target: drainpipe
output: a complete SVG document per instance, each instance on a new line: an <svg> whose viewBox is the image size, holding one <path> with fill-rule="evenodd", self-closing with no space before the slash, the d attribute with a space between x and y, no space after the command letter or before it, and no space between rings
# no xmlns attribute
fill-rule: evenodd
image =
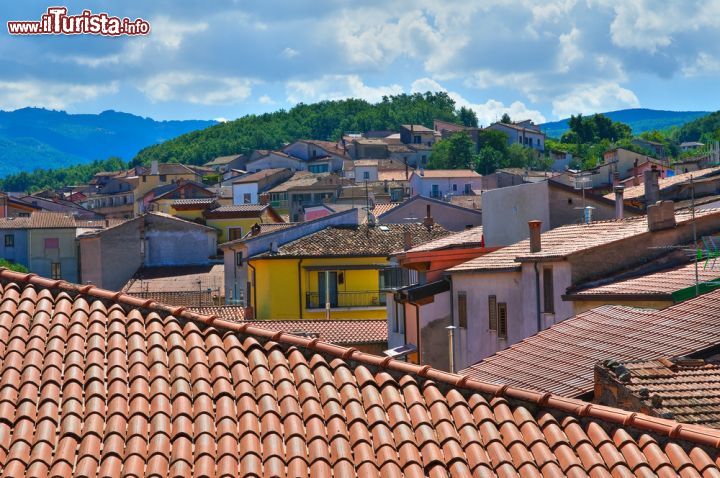
<svg viewBox="0 0 720 478"><path fill-rule="evenodd" d="M534 262L535 279L536 291L536 307L537 325L537 329L539 333L542 329L541 311L540 300L540 280L539 276L538 263Z"/></svg>
<svg viewBox="0 0 720 478"><path fill-rule="evenodd" d="M416 315L416 322L417 340L418 360L418 364L422 364L422 360L421 351L422 353L421 344L421 339L420 316L420 306L416 303L408 301L408 303L415 307Z"/></svg>
<svg viewBox="0 0 720 478"><path fill-rule="evenodd" d="M299 310L299 317L302 321L303 317L303 311L302 288L302 280L301 265L304 259L299 259L297 269L298 284L298 288Z"/></svg>
<svg viewBox="0 0 720 478"><path fill-rule="evenodd" d="M249 269L252 269L252 279L253 277L252 283L253 303L252 307L253 313L253 319L257 320L257 315L256 308L257 310L256 281L256 269L248 259L248 265Z"/></svg>

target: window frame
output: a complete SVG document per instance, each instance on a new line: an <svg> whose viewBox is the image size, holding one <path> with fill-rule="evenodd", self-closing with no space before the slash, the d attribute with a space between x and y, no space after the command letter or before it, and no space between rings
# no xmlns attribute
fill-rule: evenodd
<svg viewBox="0 0 720 478"><path fill-rule="evenodd" d="M51 262L51 279L56 280L58 280L62 278L62 270L61 263L59 262Z"/></svg>
<svg viewBox="0 0 720 478"><path fill-rule="evenodd" d="M489 330L493 331L497 331L498 326L497 321L498 316L497 301L497 295L488 295L488 324Z"/></svg>
<svg viewBox="0 0 720 478"><path fill-rule="evenodd" d="M553 271L553 267L543 267L543 309L544 313L551 314L555 314L554 288Z"/></svg>
<svg viewBox="0 0 720 478"><path fill-rule="evenodd" d="M5 234L5 238L4 241L5 247L15 247L15 235L13 234Z"/></svg>
<svg viewBox="0 0 720 478"><path fill-rule="evenodd" d="M458 319L458 327L467 330L467 320L468 310L467 303L467 293L464 291L459 291L457 297Z"/></svg>
<svg viewBox="0 0 720 478"><path fill-rule="evenodd" d="M499 338L508 339L508 322L507 303L502 303L498 303L498 329L497 333Z"/></svg>

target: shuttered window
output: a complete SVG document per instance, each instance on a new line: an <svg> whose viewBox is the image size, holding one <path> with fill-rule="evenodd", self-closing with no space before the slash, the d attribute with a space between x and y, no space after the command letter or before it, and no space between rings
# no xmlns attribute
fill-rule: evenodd
<svg viewBox="0 0 720 478"><path fill-rule="evenodd" d="M554 298L553 275L553 268L543 268L543 284L544 306L544 313L554 313Z"/></svg>
<svg viewBox="0 0 720 478"><path fill-rule="evenodd" d="M507 303L498 303L497 306L497 325L498 337L503 338L507 338Z"/></svg>
<svg viewBox="0 0 720 478"><path fill-rule="evenodd" d="M497 330L497 299L495 295L489 295L488 298L488 306L489 328L491 330Z"/></svg>
<svg viewBox="0 0 720 478"><path fill-rule="evenodd" d="M467 329L467 296L465 292L458 292L458 327Z"/></svg>

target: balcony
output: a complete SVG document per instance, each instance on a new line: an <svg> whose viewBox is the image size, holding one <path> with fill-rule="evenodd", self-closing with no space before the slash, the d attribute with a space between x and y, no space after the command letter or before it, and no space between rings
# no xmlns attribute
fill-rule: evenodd
<svg viewBox="0 0 720 478"><path fill-rule="evenodd" d="M352 292L343 292L331 293L331 309L342 308L353 308L384 307L386 304L386 293L379 291L356 291ZM325 308L325 296L319 292L306 292L306 309L321 309Z"/></svg>

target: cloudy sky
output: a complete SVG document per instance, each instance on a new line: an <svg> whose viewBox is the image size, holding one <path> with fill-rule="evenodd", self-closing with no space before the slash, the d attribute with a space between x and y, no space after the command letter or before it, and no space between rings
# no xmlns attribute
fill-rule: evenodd
<svg viewBox="0 0 720 478"><path fill-rule="evenodd" d="M41 2L4 2L0 14L3 24L9 20L37 20L49 5L64 4L75 15L85 9L150 21L152 30L148 37L44 36L9 36L5 27L0 35L0 110L36 106L92 113L113 109L161 119L228 118L289 107L298 102L355 97L377 102L385 94L433 90L447 91L459 104L472 107L485 125L507 112L514 118L529 117L538 122L555 120L577 112L588 113L634 107L679 110L720 110L720 0L457 0L234 0L195 1L183 0L150 0Z"/></svg>

